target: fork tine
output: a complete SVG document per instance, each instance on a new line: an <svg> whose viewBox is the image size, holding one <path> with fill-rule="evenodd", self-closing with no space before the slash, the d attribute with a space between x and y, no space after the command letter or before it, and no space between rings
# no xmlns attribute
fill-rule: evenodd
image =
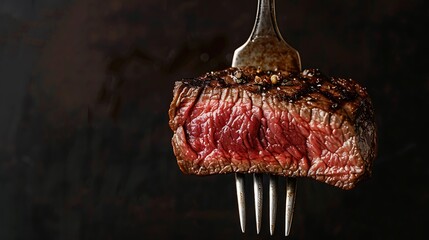
<svg viewBox="0 0 429 240"><path fill-rule="evenodd" d="M277 203L277 190L278 180L278 176L274 175L269 175L269 211L270 231L270 235L273 235L274 233L276 219Z"/></svg>
<svg viewBox="0 0 429 240"><path fill-rule="evenodd" d="M253 177L254 189L255 209L256 224L257 234L259 234L261 226L262 220L262 213L263 193L263 178L262 174L254 174Z"/></svg>
<svg viewBox="0 0 429 240"><path fill-rule="evenodd" d="M246 218L245 203L245 189L244 191L245 183L245 175L241 173L236 173L235 176L236 188L237 194L237 198L239 214L240 224L242 232L245 233Z"/></svg>
<svg viewBox="0 0 429 240"><path fill-rule="evenodd" d="M291 177L287 177L289 178L286 178L286 201L285 220L285 236L288 236L290 231L291 224L293 216L295 200L296 188L296 178Z"/></svg>

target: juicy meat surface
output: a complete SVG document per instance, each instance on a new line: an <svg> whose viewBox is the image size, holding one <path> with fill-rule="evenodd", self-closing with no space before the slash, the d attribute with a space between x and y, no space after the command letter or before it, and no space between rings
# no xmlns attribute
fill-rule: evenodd
<svg viewBox="0 0 429 240"><path fill-rule="evenodd" d="M352 189L358 181L371 174L372 163L376 154L376 131L371 101L365 89L356 82L350 79L326 77L320 71L313 69L297 73L291 73L279 71L260 71L252 66L243 68L229 68L221 71L211 72L196 78L177 81L173 91L173 98L169 111L169 124L174 133L172 140L173 149L180 169L187 174L205 175L236 172L249 173L266 173L285 176L300 177L309 177L345 189Z"/></svg>

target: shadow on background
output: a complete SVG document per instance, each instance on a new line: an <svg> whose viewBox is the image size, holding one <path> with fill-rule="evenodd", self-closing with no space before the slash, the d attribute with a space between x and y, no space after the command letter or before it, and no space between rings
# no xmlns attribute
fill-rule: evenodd
<svg viewBox="0 0 429 240"><path fill-rule="evenodd" d="M252 28L256 9L256 1L227 1L111 0L11 1L0 2L0 190L0 239L255 239L268 237L268 219L265 215L261 237L256 237L253 214L249 216L246 235L240 232L232 175L200 177L182 175L177 166L170 143L172 133L168 126L167 111L171 100L174 81L230 66L233 51L247 39ZM372 178L350 191L345 191L311 180L299 179L296 209L290 239L400 239L419 239L426 235L424 220L428 214L428 193L429 165L427 160L428 128L424 113L429 107L429 77L427 69L427 46L428 4L422 0L406 1L368 0L356 2L309 0L297 1L277 1L277 16L283 37L300 52L304 68L317 68L329 75L354 78L368 88L376 110L379 139L379 147ZM275 238L282 238L284 207L279 209L278 223Z"/></svg>

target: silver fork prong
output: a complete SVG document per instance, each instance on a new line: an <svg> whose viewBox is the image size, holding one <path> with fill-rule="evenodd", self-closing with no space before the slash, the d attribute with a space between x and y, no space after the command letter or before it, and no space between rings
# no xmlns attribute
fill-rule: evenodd
<svg viewBox="0 0 429 240"><path fill-rule="evenodd" d="M255 212L256 224L257 234L259 234L261 228L262 218L262 214L263 194L263 178L262 174L255 174L257 173L253 174L254 191L255 207Z"/></svg>
<svg viewBox="0 0 429 240"><path fill-rule="evenodd" d="M296 186L296 178L291 177L287 177L289 178L286 178L286 200L285 221L285 236L288 236L290 231L293 215L295 202Z"/></svg>
<svg viewBox="0 0 429 240"><path fill-rule="evenodd" d="M240 224L242 232L245 233L246 218L245 203L245 175L241 173L236 173L235 176L236 188L237 194L237 198L239 214Z"/></svg>
<svg viewBox="0 0 429 240"><path fill-rule="evenodd" d="M274 234L275 225L276 221L277 203L277 194L278 176L274 175L269 175L269 213L270 231L270 235Z"/></svg>

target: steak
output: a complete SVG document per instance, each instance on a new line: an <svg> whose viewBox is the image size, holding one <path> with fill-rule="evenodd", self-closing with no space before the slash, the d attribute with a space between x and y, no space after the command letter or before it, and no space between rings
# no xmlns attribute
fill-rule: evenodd
<svg viewBox="0 0 429 240"><path fill-rule="evenodd" d="M175 82L172 100L169 111L169 124L174 133L172 139L172 146L179 166L182 172L187 174L206 175L237 172L246 173L264 173L294 177L309 177L345 189L351 189L360 181L371 174L372 164L376 154L376 129L371 101L365 88L352 79L335 78L326 76L316 69L311 69L298 73L290 73L283 71L262 71L253 67L233 68L207 73L199 77Z"/></svg>

